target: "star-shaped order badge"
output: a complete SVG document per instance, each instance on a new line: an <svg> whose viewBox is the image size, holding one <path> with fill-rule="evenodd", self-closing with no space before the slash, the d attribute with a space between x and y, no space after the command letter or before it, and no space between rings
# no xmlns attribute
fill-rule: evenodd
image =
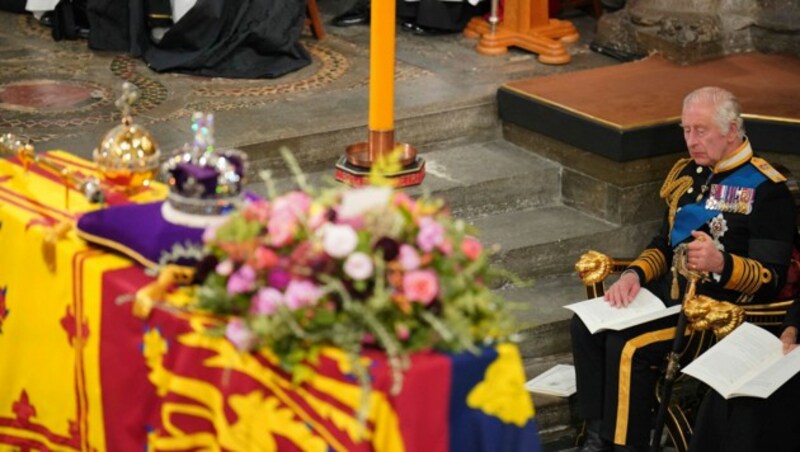
<svg viewBox="0 0 800 452"><path fill-rule="evenodd" d="M720 239L728 230L727 222L721 213L716 216L709 221L709 227L710 233L716 246L720 251L724 251L724 245L721 244Z"/></svg>

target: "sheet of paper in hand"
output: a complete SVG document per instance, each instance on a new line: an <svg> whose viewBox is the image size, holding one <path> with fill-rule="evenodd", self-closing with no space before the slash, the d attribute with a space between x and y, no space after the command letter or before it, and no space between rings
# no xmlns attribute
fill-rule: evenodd
<svg viewBox="0 0 800 452"><path fill-rule="evenodd" d="M744 396L763 398L768 397L792 377L800 371L800 346L787 354L783 353L782 342L768 331L749 323L744 323L735 330L685 367L682 371L702 381L710 386L726 399Z"/></svg>
<svg viewBox="0 0 800 452"><path fill-rule="evenodd" d="M642 288L628 306L624 308L613 307L601 297L575 303L564 306L578 315L590 332L594 333L606 330L620 330L678 313L681 307L680 305L666 307L662 301L647 289Z"/></svg>

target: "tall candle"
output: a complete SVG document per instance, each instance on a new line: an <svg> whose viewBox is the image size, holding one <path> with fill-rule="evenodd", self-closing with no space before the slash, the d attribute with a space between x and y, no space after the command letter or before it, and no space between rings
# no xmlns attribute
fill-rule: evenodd
<svg viewBox="0 0 800 452"><path fill-rule="evenodd" d="M395 29L396 0L371 0L370 48L370 74L369 97L369 129L375 131L393 130L394 94Z"/></svg>

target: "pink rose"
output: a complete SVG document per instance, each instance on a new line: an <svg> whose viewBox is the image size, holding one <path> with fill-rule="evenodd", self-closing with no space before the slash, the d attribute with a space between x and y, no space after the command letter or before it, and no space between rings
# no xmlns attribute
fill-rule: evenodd
<svg viewBox="0 0 800 452"><path fill-rule="evenodd" d="M246 324L239 318L231 318L226 326L225 335L226 338L233 343L236 348L241 351L246 351L251 349L256 344L257 338L253 332L249 330Z"/></svg>
<svg viewBox="0 0 800 452"><path fill-rule="evenodd" d="M280 213L276 213L268 220L267 225L268 233L271 240L271 245L279 247L292 243L295 233L297 232L298 226L296 218L286 211Z"/></svg>
<svg viewBox="0 0 800 452"><path fill-rule="evenodd" d="M227 283L227 290L230 294L234 294L251 291L255 288L255 279L256 275L254 269L248 265L244 265L231 275L230 276Z"/></svg>
<svg viewBox="0 0 800 452"><path fill-rule="evenodd" d="M477 259L483 251L483 247L481 243L477 238L470 236L465 236L461 243L461 251L468 259L473 261Z"/></svg>
<svg viewBox="0 0 800 452"><path fill-rule="evenodd" d="M279 291L270 287L260 289L251 301L251 312L255 314L267 315L271 315L275 313L280 305L284 303L283 294Z"/></svg>
<svg viewBox="0 0 800 452"><path fill-rule="evenodd" d="M267 269L271 268L277 265L279 258L277 254L271 249L266 247L258 247L255 251L255 266L257 270Z"/></svg>
<svg viewBox="0 0 800 452"><path fill-rule="evenodd" d="M313 306L322 294L321 289L311 282L304 280L293 280L289 282L284 295L284 299L287 306L292 310L296 310L308 306Z"/></svg>
<svg viewBox="0 0 800 452"><path fill-rule="evenodd" d="M274 200L272 210L274 215L282 216L287 216L295 219L299 219L305 217L311 204L311 199L306 193L299 191L294 191L279 197Z"/></svg>
<svg viewBox="0 0 800 452"><path fill-rule="evenodd" d="M401 266L405 271L409 271L418 269L420 265L420 257L415 248L406 244L400 246L398 258L399 262Z"/></svg>
<svg viewBox="0 0 800 452"><path fill-rule="evenodd" d="M420 230L417 236L417 244L422 251L430 252L443 243L445 238L445 231L443 226L432 218L430 217L422 217L419 221Z"/></svg>
<svg viewBox="0 0 800 452"><path fill-rule="evenodd" d="M413 301L420 302L427 305L433 301L437 295L439 290L438 280L436 274L430 270L418 270L406 273L403 277L403 292L409 301Z"/></svg>
<svg viewBox="0 0 800 452"><path fill-rule="evenodd" d="M242 214L244 218L250 221L256 221L265 225L270 215L270 205L268 201L264 200L256 200L245 205Z"/></svg>

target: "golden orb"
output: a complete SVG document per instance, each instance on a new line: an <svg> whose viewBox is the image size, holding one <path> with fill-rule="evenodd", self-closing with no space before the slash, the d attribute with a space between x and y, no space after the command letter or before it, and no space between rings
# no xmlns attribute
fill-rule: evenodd
<svg viewBox="0 0 800 452"><path fill-rule="evenodd" d="M98 169L103 175L105 180L115 185L134 189L147 185L156 178L159 167L160 150L152 135L142 126L132 123L130 117L125 117L121 124L111 129L102 139L93 153L93 159Z"/></svg>

